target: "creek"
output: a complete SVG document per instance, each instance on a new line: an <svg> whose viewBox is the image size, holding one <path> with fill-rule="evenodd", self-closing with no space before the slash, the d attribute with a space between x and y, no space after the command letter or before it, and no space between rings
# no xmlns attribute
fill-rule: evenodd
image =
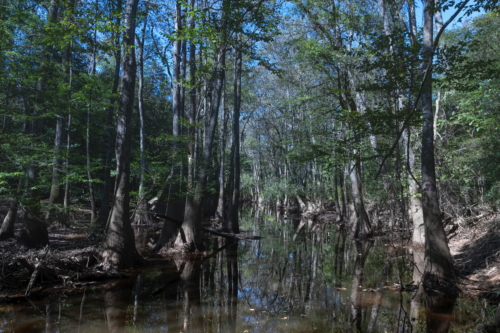
<svg viewBox="0 0 500 333"><path fill-rule="evenodd" d="M405 242L396 239L382 238L360 242L353 241L341 227L333 224L320 224L310 219L248 209L241 213L241 228L250 234L266 237L260 240L232 242L221 238L212 238L203 257L188 256L182 259L154 259L154 264L143 270L129 272L127 278L108 282L102 285L71 289L52 294L44 299L5 304L0 303L0 332L169 332L425 332L468 332L478 323L486 320L492 310L483 300L462 298L454 300L433 296L424 296L421 289L409 285L414 278L413 254ZM146 244L151 236L144 228L137 232L138 244ZM401 291L401 285L406 285L414 291Z"/></svg>

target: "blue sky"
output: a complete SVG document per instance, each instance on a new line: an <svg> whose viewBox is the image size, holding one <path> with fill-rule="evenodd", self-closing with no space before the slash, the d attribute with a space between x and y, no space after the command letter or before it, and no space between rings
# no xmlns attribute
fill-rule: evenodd
<svg viewBox="0 0 500 333"><path fill-rule="evenodd" d="M473 18L484 14L486 12L483 11L479 12L475 12L468 16L463 13L459 14L455 20L448 26L447 30L453 29L455 27L460 28L466 22L473 19ZM418 0L415 2L416 8L416 14L417 24L420 28L423 24L422 14L423 12L424 2ZM451 8L443 12L443 22L445 22L455 13L455 8ZM462 23L457 21L462 17ZM475 3L475 1L471 1L471 5Z"/></svg>

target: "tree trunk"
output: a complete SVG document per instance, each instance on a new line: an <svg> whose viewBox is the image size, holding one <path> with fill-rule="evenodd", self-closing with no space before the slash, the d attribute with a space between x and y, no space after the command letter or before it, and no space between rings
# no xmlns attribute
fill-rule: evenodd
<svg viewBox="0 0 500 333"><path fill-rule="evenodd" d="M194 183L196 160L195 158L196 154L195 150L196 134L196 116L197 112L196 97L197 93L196 88L196 45L194 40L190 40L189 61L190 88L189 93L189 103L190 109L188 117L189 118L188 139L188 148L189 152L188 161L187 182L189 190L193 188ZM190 29L194 31L195 25L195 16L191 16ZM190 5L193 11L195 4L195 0L191 0Z"/></svg>
<svg viewBox="0 0 500 333"><path fill-rule="evenodd" d="M184 247L187 251L202 250L201 232L202 204L207 181L207 176L209 164L212 159L213 145L217 123L222 91L224 85L225 73L225 58L226 52L224 46L221 46L217 54L217 58L215 62L215 71L213 81L209 85L211 92L211 99L205 115L204 126L203 155L202 162L198 175L198 180L195 188L193 197L186 201L184 217L184 221L182 225L181 238L177 244Z"/></svg>
<svg viewBox="0 0 500 333"><path fill-rule="evenodd" d="M89 194L89 199L91 207L91 212L90 225L92 226L96 219L96 209L94 193L93 184L93 179L91 171L90 133L90 129L91 125L90 122L92 110L93 96L93 86L90 90L89 102L89 106L87 112L86 144L87 173ZM93 80L94 80L97 62L96 56L97 48L97 31L98 30L94 29L93 44L92 63L89 74L90 79L93 85ZM99 10L97 1L95 5L96 6L95 10L97 15Z"/></svg>
<svg viewBox="0 0 500 333"><path fill-rule="evenodd" d="M146 5L146 11L143 26L141 30L141 39L137 38L139 46L139 61L138 65L139 69L138 98L138 106L140 126L140 176L138 202L134 214L134 223L141 225L148 225L152 223L150 215L147 208L147 201L145 198L146 193L144 187L146 167L145 152L145 122L143 101L144 87L144 52L145 36L148 19L148 8Z"/></svg>
<svg viewBox="0 0 500 333"><path fill-rule="evenodd" d="M334 171L334 180L333 184L334 196L334 200L335 210L338 216L337 220L341 220L343 218L343 214L342 209L340 204L339 189L339 168L335 166Z"/></svg>
<svg viewBox="0 0 500 333"><path fill-rule="evenodd" d="M105 159L103 187L102 193L101 204L98 214L97 221L97 225L104 227L109 217L110 205L109 205L111 194L111 175L110 175L113 151L115 142L114 130L113 126L115 113L116 95L118 91L118 87L120 82L121 56L121 46L119 33L113 36L115 40L115 66L111 96L109 101L110 105L108 109L107 116L106 134L107 138L107 147ZM122 5L122 0L117 0L117 4L116 7L117 11L121 11ZM121 21L121 15L117 15L116 20L116 25L120 27Z"/></svg>
<svg viewBox="0 0 500 333"><path fill-rule="evenodd" d="M4 220L0 229L0 240L4 240L9 238L14 237L14 226L17 216L18 207L19 203L17 197L11 198L10 207L7 214L4 219ZM22 179L20 179L18 189L18 196L20 193L22 183Z"/></svg>
<svg viewBox="0 0 500 333"><path fill-rule="evenodd" d="M425 244L425 228L424 224L421 200L419 196L418 185L411 175L415 175L416 168L415 167L415 156L410 141L411 136L408 128L404 132L402 137L407 157L408 179L409 187L408 192L410 199L409 207L408 210L410 219L413 224L413 234L412 245L415 247L424 248Z"/></svg>
<svg viewBox="0 0 500 333"><path fill-rule="evenodd" d="M67 134L66 141L66 149L65 156L64 173L66 178L65 182L64 199L64 207L65 209L69 207L69 184L70 186L69 177L69 160L71 145L71 124L72 120L71 109L71 103L68 112L68 117L66 133ZM71 99L72 75L72 70L70 64L69 75L69 83L70 89L69 98ZM67 212L64 213L67 214Z"/></svg>
<svg viewBox="0 0 500 333"><path fill-rule="evenodd" d="M424 87L422 95L422 114L423 118L421 162L422 164L422 205L425 229L425 264L423 280L425 289L438 289L449 285L453 285L456 281L456 277L452 258L448 246L446 236L442 222L436 183L433 134L432 85L432 69L429 67L428 74L424 80ZM424 61L423 66L424 71L432 62L433 46L433 16L434 0L427 0L424 9L423 50Z"/></svg>
<svg viewBox="0 0 500 333"><path fill-rule="evenodd" d="M415 44L416 40L417 32L416 22L415 7L415 1L413 0L408 0L408 7L409 23L410 35L412 39L412 44Z"/></svg>
<svg viewBox="0 0 500 333"><path fill-rule="evenodd" d="M230 168L230 182L228 215L223 228L232 233L239 233L239 223L238 218L240 194L240 134L239 127L241 103L241 85L242 63L242 50L236 49L234 68L234 106L233 115L232 140Z"/></svg>
<svg viewBox="0 0 500 333"><path fill-rule="evenodd" d="M106 235L101 246L101 255L105 270L119 270L132 267L139 261L143 260L137 251L135 244L134 233L131 227L130 218L130 204L129 191L131 138L131 122L134 98L136 69L135 53L134 46L136 14L139 0L127 0L125 15L125 32L123 38L124 55L122 61L122 71L120 95L116 133L117 131L115 151L117 167L116 172L116 181L114 199L110 217L106 229Z"/></svg>
<svg viewBox="0 0 500 333"><path fill-rule="evenodd" d="M87 117L86 140L86 158L87 166L86 164L87 170L88 185L89 193L89 199L91 207L91 213L90 224L93 225L95 221L96 217L96 210L94 193L93 186L93 179L91 171L90 145L90 126L91 126L90 122L91 106L87 111Z"/></svg>
<svg viewBox="0 0 500 333"><path fill-rule="evenodd" d="M182 41L178 39L174 42L173 59L172 98L173 120L173 131L172 133L174 137L173 147L174 153L177 157L179 148L179 137L181 134L181 129L180 120L182 116L183 102L182 97L183 81L181 64L182 60ZM179 220L183 220L183 196L180 195L181 170L181 161L175 159L172 169L173 178L169 186L168 199L168 203L166 215ZM183 29L181 0L176 1L175 18L175 30L177 35L180 36Z"/></svg>
<svg viewBox="0 0 500 333"><path fill-rule="evenodd" d="M175 156L177 155L178 147L178 138L180 134L180 127L179 120L181 116L181 87L182 83L180 79L181 63L181 42L178 38L174 43L173 56L172 98L173 122L173 128L172 133L174 137L173 148ZM183 207L181 198L179 194L180 186L179 187L181 169L178 165L179 161L174 161L174 165L172 165L169 178L168 190L167 207L165 214L174 219L182 221L184 217L183 212ZM155 252L161 250L163 247L172 245L176 238L178 233L179 227L170 221L165 221L161 233L160 237L153 250ZM176 1L175 14L175 28L176 34L180 34L182 28L181 13L181 1ZM162 202L162 195L157 195L158 201ZM186 202L186 206L189 204Z"/></svg>
<svg viewBox="0 0 500 333"><path fill-rule="evenodd" d="M0 240L8 239L9 238L14 237L14 225L16 220L18 207L18 201L15 197L11 199L10 207L6 216L5 217L0 230Z"/></svg>
<svg viewBox="0 0 500 333"><path fill-rule="evenodd" d="M227 132L227 123L228 119L226 110L225 105L225 93L223 87L222 106L223 116L222 123L222 127L220 133L220 153L219 184L219 192L217 208L216 213L216 218L224 220L225 216L226 201L225 190L225 161L225 152Z"/></svg>
<svg viewBox="0 0 500 333"><path fill-rule="evenodd" d="M28 170L28 182L29 180L28 200L24 205L25 209L24 218L24 224L19 236L18 241L19 244L27 248L37 248L46 246L49 243L47 227L44 221L41 220L42 215L38 191L34 185L35 182L38 177L38 171L36 167L30 166ZM39 120L37 119L33 121L34 125L33 127L37 128ZM38 133L38 128L33 130Z"/></svg>
<svg viewBox="0 0 500 333"><path fill-rule="evenodd" d="M49 206L55 203L63 203L64 193L62 187L59 183L62 173L62 169L61 148L63 144L63 128L64 118L61 114L57 115L55 134L54 145L53 169L52 171L52 182L49 200L48 202Z"/></svg>
<svg viewBox="0 0 500 333"><path fill-rule="evenodd" d="M378 3L379 13L382 18L383 22L383 27L384 35L388 36L389 34L390 36L391 32L387 8L386 7L386 0L378 0Z"/></svg>
<svg viewBox="0 0 500 333"><path fill-rule="evenodd" d="M63 203L63 189L59 182L62 175L62 168L61 149L63 142L63 133L64 117L61 113L56 116L56 124L54 144L54 152L52 172L52 182L49 199L48 203L49 207L56 203ZM58 4L56 0L52 0L50 4L49 13L52 22L56 22L57 18ZM63 56L63 68L65 68L69 62L71 49L68 47ZM46 219L50 218L50 211L46 211Z"/></svg>
<svg viewBox="0 0 500 333"><path fill-rule="evenodd" d="M352 231L355 238L363 238L372 236L372 231L368 215L366 211L363 198L361 173L361 168L360 163L357 159L356 161L354 161L350 171L350 175L353 201L354 205L355 217Z"/></svg>

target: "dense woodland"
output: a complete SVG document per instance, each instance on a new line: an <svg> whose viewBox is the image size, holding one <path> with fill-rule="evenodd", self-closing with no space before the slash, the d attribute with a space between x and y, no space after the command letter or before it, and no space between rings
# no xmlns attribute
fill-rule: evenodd
<svg viewBox="0 0 500 333"><path fill-rule="evenodd" d="M413 234L413 246L425 247L425 282L431 287L454 284L455 276L444 226L497 209L500 202L499 104L500 16L495 10L496 1L342 1L208 0L172 1L148 1L2 0L0 7L0 121L0 196L11 205L1 227L0 238L16 237L28 249L48 244L47 224L68 223L81 202L90 202L92 229L105 234L100 257L106 269L125 269L143 261L134 246L133 224L148 224L159 218L166 219L155 251L167 248L190 252L203 249L202 218L219 220L222 231L239 234L238 209L242 202L316 214L329 210L337 212L337 222L348 224L355 238L371 237L376 230L391 230ZM17 214L22 215L23 227L18 235L13 232Z"/></svg>

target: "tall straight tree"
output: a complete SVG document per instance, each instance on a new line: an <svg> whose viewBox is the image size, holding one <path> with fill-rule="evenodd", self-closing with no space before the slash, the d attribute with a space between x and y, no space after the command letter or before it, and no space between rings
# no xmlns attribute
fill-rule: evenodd
<svg viewBox="0 0 500 333"><path fill-rule="evenodd" d="M140 129L140 140L139 144L140 148L140 165L139 194L138 203L134 213L134 223L139 224L150 224L151 220L150 215L147 211L147 202L145 199L145 177L146 169L145 146L146 140L144 97L144 67L145 59L144 54L146 31L148 20L149 9L146 4L144 21L141 30L141 36L137 38L139 48L138 53L139 69L138 98L138 105Z"/></svg>
<svg viewBox="0 0 500 333"><path fill-rule="evenodd" d="M242 64L242 51L238 48L235 49L234 70L234 81L233 98L234 108L233 112L232 143L231 150L230 171L229 192L228 190L229 199L228 214L223 227L228 231L234 233L239 233L239 225L238 216L240 196L240 132L239 127L241 103L241 86Z"/></svg>
<svg viewBox="0 0 500 333"><path fill-rule="evenodd" d="M173 113L172 128L172 133L174 137L173 149L176 156L179 148L178 140L180 133L180 128L181 106L182 102L181 95L182 84L180 75L181 73L181 41L180 36L182 28L182 18L181 20L182 11L181 0L175 2L175 35L176 39L173 44L173 72L171 92L172 92L172 109ZM177 160L171 167L170 174L168 178L168 192L167 215L176 220L183 220L183 208L179 199L178 193L180 188L179 183L181 169ZM154 251L158 251L166 245L171 246L176 239L179 227L176 223L166 220L163 226L159 240L155 246ZM188 162L188 168L192 167L190 159ZM158 200L162 200L162 195L157 195ZM192 146L190 149L195 150ZM188 171L189 175L192 172Z"/></svg>
<svg viewBox="0 0 500 333"><path fill-rule="evenodd" d="M86 148L87 170L88 185L89 193L89 198L91 206L91 225L93 225L95 221L96 217L96 209L94 192L93 183L93 178L91 170L91 154L90 143L91 139L90 135L91 121L90 123L91 118L94 94L93 87L91 87L90 90L87 113L86 141ZM95 77L97 62L97 30L94 28L93 35L92 60L91 65L89 69L89 79L91 84L93 84ZM97 0L95 4L95 8L96 16L99 11Z"/></svg>
<svg viewBox="0 0 500 333"><path fill-rule="evenodd" d="M114 56L115 63L114 68L113 83L111 92L111 96L109 100L109 106L107 112L107 124L106 129L107 143L107 147L105 159L104 174L104 182L102 192L101 206L98 213L97 222L98 226L104 226L108 219L110 210L109 205L111 190L111 178L110 174L114 142L114 129L113 129L116 99L115 95L117 94L120 81L121 55L120 37L118 33L113 33L114 47L115 47ZM122 0L117 0L115 10L121 11L122 7ZM121 26L121 15L117 15L116 20L116 25Z"/></svg>
<svg viewBox="0 0 500 333"><path fill-rule="evenodd" d="M183 115L183 106L184 102L182 93L183 89L183 82L184 78L182 74L183 61L182 52L183 41L181 39L182 30L184 29L182 16L183 12L182 7L182 2L178 0L175 5L175 39L173 49L173 66L172 89L172 106L173 114L172 133L174 137L173 147L175 156L177 156L180 147L178 139L181 134L181 118ZM172 179L169 187L168 198L167 215L181 221L183 217L183 210L182 201L179 196L180 188L181 168L180 161L176 160L172 166Z"/></svg>
<svg viewBox="0 0 500 333"><path fill-rule="evenodd" d="M213 151L213 146L222 92L222 88L224 87L225 73L226 45L220 45L216 54L214 73L209 83L208 102L208 106L204 121L204 133L201 165L198 172L198 179L194 191L193 197L186 200L184 215L184 220L182 226L181 240L178 238L177 244L181 246L187 251L202 250L201 228L202 208L202 203L206 188L209 164L212 159Z"/></svg>
<svg viewBox="0 0 500 333"><path fill-rule="evenodd" d="M129 192L131 139L132 133L131 122L134 100L136 73L136 65L134 44L137 8L139 0L127 0L125 12L125 28L123 38L123 51L121 84L116 131L116 139L115 152L117 165L116 170L116 179L113 203L111 213L105 230L106 234L102 244L100 254L106 270L118 270L128 268L143 260L137 251L135 244L134 233L131 226L130 217L130 201Z"/></svg>
<svg viewBox="0 0 500 333"><path fill-rule="evenodd" d="M423 47L423 70L426 71L421 98L422 102L422 116L423 120L421 161L422 175L422 206L425 229L425 262L423 280L425 288L434 289L457 282L454 267L442 221L436 182L434 147L433 110L432 105L432 62L434 51L433 24L435 8L435 0L426 0L424 8Z"/></svg>
<svg viewBox="0 0 500 333"><path fill-rule="evenodd" d="M63 186L59 182L63 171L61 153L63 142L64 114L56 114L56 123L54 145L53 169L52 172L52 183L49 200L49 206L55 203L63 203L64 192L63 191ZM67 60L69 56L70 49L68 45L65 49L63 56L63 70L67 65ZM46 217L49 217L49 212L47 212ZM64 73L64 77L66 77L66 73ZM57 20L55 17L53 21Z"/></svg>
<svg viewBox="0 0 500 333"><path fill-rule="evenodd" d="M219 194L217 208L215 218L223 220L226 214L226 195L225 190L226 184L225 180L226 160L226 156L225 151L227 136L227 130L228 116L226 111L225 94L225 88L223 88L223 94L221 103L222 103L221 107L223 112L222 119L219 136L220 142L220 150L219 173Z"/></svg>

